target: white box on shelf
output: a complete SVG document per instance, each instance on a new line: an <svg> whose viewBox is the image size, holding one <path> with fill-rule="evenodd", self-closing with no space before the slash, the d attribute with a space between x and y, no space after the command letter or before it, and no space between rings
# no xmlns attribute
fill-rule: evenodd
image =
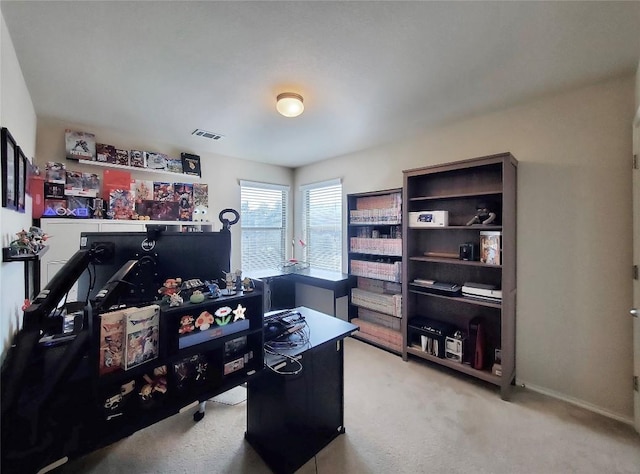
<svg viewBox="0 0 640 474"><path fill-rule="evenodd" d="M427 211L409 212L409 227L415 228L418 227L441 227L448 226L448 211L437 210L435 211Z"/></svg>

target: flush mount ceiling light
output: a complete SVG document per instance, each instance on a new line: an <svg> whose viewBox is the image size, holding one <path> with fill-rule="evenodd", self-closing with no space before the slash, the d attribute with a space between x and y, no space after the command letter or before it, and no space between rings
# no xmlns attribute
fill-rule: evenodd
<svg viewBox="0 0 640 474"><path fill-rule="evenodd" d="M278 112L282 115L286 117L297 117L304 111L303 98L301 95L295 93L289 92L278 94L276 108Z"/></svg>

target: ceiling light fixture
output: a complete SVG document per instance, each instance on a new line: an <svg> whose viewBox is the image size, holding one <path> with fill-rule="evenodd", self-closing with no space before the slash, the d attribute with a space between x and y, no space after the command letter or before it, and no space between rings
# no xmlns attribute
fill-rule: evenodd
<svg viewBox="0 0 640 474"><path fill-rule="evenodd" d="M301 95L295 93L289 92L278 94L276 108L278 112L282 115L286 117L297 117L304 111L303 98Z"/></svg>

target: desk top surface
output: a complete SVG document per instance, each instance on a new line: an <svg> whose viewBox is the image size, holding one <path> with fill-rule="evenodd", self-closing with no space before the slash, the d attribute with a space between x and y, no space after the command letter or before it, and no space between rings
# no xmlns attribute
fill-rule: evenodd
<svg viewBox="0 0 640 474"><path fill-rule="evenodd" d="M304 316L309 334L309 342L302 346L288 348L282 347L277 348L277 352L291 356L295 356L321 345L343 339L358 329L358 326L327 314L316 311L306 307L302 306L294 309ZM270 363L275 362L280 358L266 352L265 359Z"/></svg>
<svg viewBox="0 0 640 474"><path fill-rule="evenodd" d="M308 268L303 270L291 271L290 272L276 269L263 270L254 272L247 272L248 277L256 279L266 279L290 275L312 278L334 282L340 282L348 280L350 276L344 273L319 269Z"/></svg>

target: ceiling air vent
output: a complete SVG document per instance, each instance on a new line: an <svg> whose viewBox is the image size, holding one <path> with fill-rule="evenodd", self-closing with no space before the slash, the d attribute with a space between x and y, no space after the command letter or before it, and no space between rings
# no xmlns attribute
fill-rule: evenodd
<svg viewBox="0 0 640 474"><path fill-rule="evenodd" d="M192 135L198 136L209 139L216 140L216 141L222 139L224 136L220 134L200 129L197 129L192 132Z"/></svg>

